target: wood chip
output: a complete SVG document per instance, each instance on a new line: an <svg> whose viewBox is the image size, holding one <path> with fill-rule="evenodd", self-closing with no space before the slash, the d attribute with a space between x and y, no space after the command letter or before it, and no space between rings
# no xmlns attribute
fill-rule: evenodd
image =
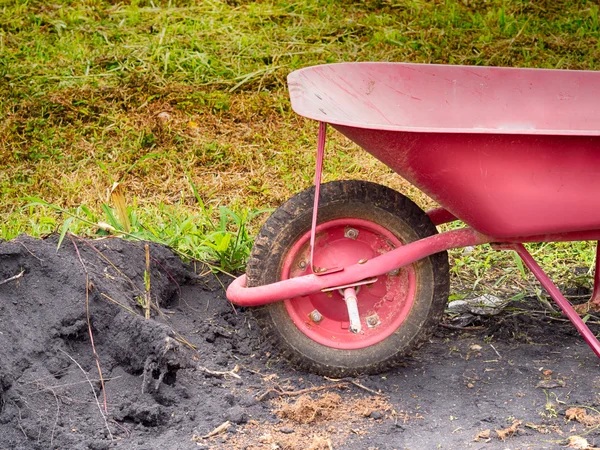
<svg viewBox="0 0 600 450"><path fill-rule="evenodd" d="M479 441L489 442L490 438L491 430L487 429L482 431L478 432L474 439L475 442L481 442Z"/></svg>
<svg viewBox="0 0 600 450"><path fill-rule="evenodd" d="M207 434L201 437L194 435L192 438L193 441L198 441L201 439L206 439L217 435L223 433L227 431L231 425L230 421L226 421Z"/></svg>
<svg viewBox="0 0 600 450"><path fill-rule="evenodd" d="M587 415L586 410L582 408L572 407L568 409L567 409L565 413L567 420L575 420L579 422L582 422L586 415Z"/></svg>
<svg viewBox="0 0 600 450"><path fill-rule="evenodd" d="M500 430L495 430L498 436L501 440L505 440L506 439L514 436L518 430L518 428L521 424L522 422L518 420L515 420L510 427Z"/></svg>
<svg viewBox="0 0 600 450"><path fill-rule="evenodd" d="M570 436L568 439L569 443L566 447L571 448L586 450L597 450L597 448L595 447L590 446L590 445L586 439L580 436Z"/></svg>

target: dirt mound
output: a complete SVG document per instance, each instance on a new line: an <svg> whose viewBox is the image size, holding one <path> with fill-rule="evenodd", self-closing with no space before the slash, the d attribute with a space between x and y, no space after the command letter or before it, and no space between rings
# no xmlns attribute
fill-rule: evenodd
<svg viewBox="0 0 600 450"><path fill-rule="evenodd" d="M118 435L125 430L115 425L114 417L124 421L154 424L164 423L169 417L156 394L161 383L173 383L180 368L190 366L191 350L178 341L177 335L165 324L147 320L135 312L144 293L144 244L135 245L114 239L93 242L67 238L58 252L56 237L43 241L21 237L0 246L0 281L19 276L0 286L0 315L2 327L0 334L0 409L4 440L13 448L23 444L24 439L42 448L56 447L65 448L86 447L80 435ZM177 280L184 281L192 276L172 253L163 247L150 244L152 291L153 303L167 308L178 292ZM131 398L104 397L113 384L131 382L133 378L141 385ZM87 421L80 418L99 416L101 421ZM110 404L110 411L118 411L113 418L108 414ZM97 404L88 398L91 391Z"/></svg>

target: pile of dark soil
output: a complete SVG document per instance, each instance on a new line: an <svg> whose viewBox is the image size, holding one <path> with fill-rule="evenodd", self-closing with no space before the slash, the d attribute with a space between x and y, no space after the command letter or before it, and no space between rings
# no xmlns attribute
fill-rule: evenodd
<svg viewBox="0 0 600 450"><path fill-rule="evenodd" d="M39 241L25 236L0 244L0 449L202 449L290 449L561 448L579 436L592 446L599 439L600 379L599 362L570 324L542 315L507 312L493 319L481 319L477 326L461 331L440 327L430 344L403 367L385 374L357 379L333 380L295 371L277 358L277 352L264 342L249 312L233 308L225 299L222 281L210 273L200 274L165 248L149 243L151 319L144 319L146 244L112 239L89 241L67 236L57 252L57 237Z"/></svg>

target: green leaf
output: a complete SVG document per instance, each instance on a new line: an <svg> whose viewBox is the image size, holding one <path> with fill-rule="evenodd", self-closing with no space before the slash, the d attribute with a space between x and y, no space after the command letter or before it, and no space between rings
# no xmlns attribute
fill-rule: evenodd
<svg viewBox="0 0 600 450"><path fill-rule="evenodd" d="M57 247L57 252L58 252L60 248L66 234L69 229L70 226L74 220L74 217L70 217L65 220L65 221L62 227Z"/></svg>

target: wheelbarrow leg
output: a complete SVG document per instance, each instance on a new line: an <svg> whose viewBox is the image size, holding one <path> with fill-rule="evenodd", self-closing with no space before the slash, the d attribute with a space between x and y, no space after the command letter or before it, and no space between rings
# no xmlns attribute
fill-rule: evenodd
<svg viewBox="0 0 600 450"><path fill-rule="evenodd" d="M516 251L523 261L557 304L572 323L597 356L600 357L600 343L595 336L572 306L541 268L522 244L504 244L496 247L503 249L508 249ZM596 281L599 279L596 274ZM598 262L595 267L598 268Z"/></svg>

